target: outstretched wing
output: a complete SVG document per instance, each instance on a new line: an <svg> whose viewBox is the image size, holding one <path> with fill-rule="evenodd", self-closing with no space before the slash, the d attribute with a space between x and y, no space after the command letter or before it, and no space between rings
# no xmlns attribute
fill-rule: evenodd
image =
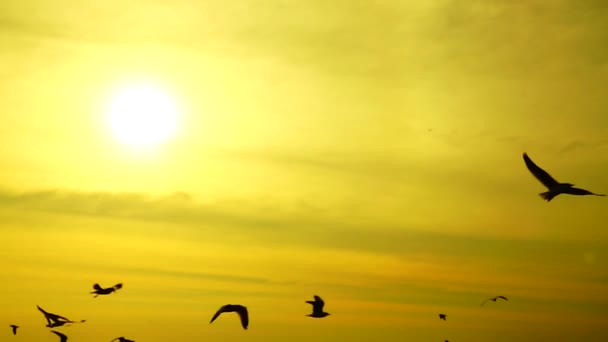
<svg viewBox="0 0 608 342"><path fill-rule="evenodd" d="M523 153L523 158L527 167L532 174L546 187L550 189L554 187L559 184L555 179L551 177L548 173L535 164L528 156L526 153Z"/></svg>
<svg viewBox="0 0 608 342"><path fill-rule="evenodd" d="M229 307L229 305L224 305L215 313L210 322L211 323L221 315L222 313L227 312L227 310Z"/></svg>
<svg viewBox="0 0 608 342"><path fill-rule="evenodd" d="M596 194L590 191L583 189L572 187L568 189L567 189L566 193L574 195L588 195L603 196L607 196L604 194Z"/></svg>
<svg viewBox="0 0 608 342"><path fill-rule="evenodd" d="M314 296L315 300L313 307L314 311L317 311L322 312L323 310L324 304L325 304L322 298L316 295Z"/></svg>
<svg viewBox="0 0 608 342"><path fill-rule="evenodd" d="M506 297L502 296L497 296L496 298L504 299L504 300L508 301L508 299Z"/></svg>
<svg viewBox="0 0 608 342"><path fill-rule="evenodd" d="M237 310L237 312L240 318L241 322L242 325L244 329L247 329L249 323L248 312L247 308L243 306L240 306Z"/></svg>
<svg viewBox="0 0 608 342"><path fill-rule="evenodd" d="M66 321L70 321L68 318L55 314L47 312L40 307L38 306L36 307L42 312L49 323L50 323L50 320L54 320L55 321L59 319L62 319Z"/></svg>
<svg viewBox="0 0 608 342"><path fill-rule="evenodd" d="M60 337L60 341L63 342L67 341L67 336L57 331L53 330L50 331Z"/></svg>

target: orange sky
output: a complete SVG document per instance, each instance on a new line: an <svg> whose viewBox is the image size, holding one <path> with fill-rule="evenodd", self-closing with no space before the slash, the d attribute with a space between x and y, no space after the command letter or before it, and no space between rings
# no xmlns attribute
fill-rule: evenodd
<svg viewBox="0 0 608 342"><path fill-rule="evenodd" d="M600 193L608 192L607 98L604 94L608 73L605 37L608 10L602 2L569 0L516 2L398 1L192 1L27 1L0 2L0 101L3 113L0 128L0 259L0 323L7 325L1 341L56 341L35 306L85 323L59 329L73 341L108 341L121 335L137 341L310 341L359 341L396 340L427 341L606 341L608 313L607 198L560 195L548 204L537 195L545 189L525 168L522 151L558 179ZM177 127L168 141L136 149L111 133L108 109L115 92L131 84L156 85L175 101ZM233 313L208 324L216 309L227 303L242 304L250 308L250 328L244 332ZM325 299L329 318L309 319L310 306L304 302L317 294ZM107 287L121 281L125 286L114 295L91 298L94 282ZM149 118L158 107L151 98L131 104L144 107ZM478 305L495 295L506 295L510 301ZM131 129L135 137L150 123L146 119ZM10 323L22 328L12 337Z"/></svg>

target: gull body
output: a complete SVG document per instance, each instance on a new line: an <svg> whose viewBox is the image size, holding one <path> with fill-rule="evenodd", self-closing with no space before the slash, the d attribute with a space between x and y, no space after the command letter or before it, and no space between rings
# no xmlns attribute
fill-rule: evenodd
<svg viewBox="0 0 608 342"><path fill-rule="evenodd" d="M317 318L322 318L327 316L331 314L328 313L323 311L324 305L325 304L321 297L320 297L316 295L314 297L315 301L306 301L306 303L311 304L313 312L306 316Z"/></svg>
<svg viewBox="0 0 608 342"><path fill-rule="evenodd" d="M98 296L99 295L107 295L117 291L117 290L123 288L123 283L119 283L109 288L103 288L98 284L94 284L93 287L95 291L91 292L91 294L95 294L94 298Z"/></svg>
<svg viewBox="0 0 608 342"><path fill-rule="evenodd" d="M13 334L16 335L17 331L17 328L20 328L16 325L10 325L10 326L12 329Z"/></svg>
<svg viewBox="0 0 608 342"><path fill-rule="evenodd" d="M244 329L247 329L249 322L248 311L246 307L241 305L228 304L223 306L215 313L210 322L211 323L216 319L223 313L228 312L237 312L240 318L241 324Z"/></svg>
<svg viewBox="0 0 608 342"><path fill-rule="evenodd" d="M47 327L52 328L62 326L69 323L80 323L85 322L85 320L77 321L73 321L65 317L55 314L47 312L40 307L38 306L36 307L42 312L45 317L47 321Z"/></svg>
<svg viewBox="0 0 608 342"><path fill-rule="evenodd" d="M506 301L508 301L508 299L504 296L498 296L491 298L487 299L483 302L481 304L482 307L486 302L491 301L496 302L498 298L499 299L502 299Z"/></svg>
<svg viewBox="0 0 608 342"><path fill-rule="evenodd" d="M540 193L540 196L548 202L552 200L556 196L560 194L583 195L606 196L603 194L597 194L587 190L574 187L574 184L568 183L561 183L557 181L548 173L533 162L526 153L523 153L523 158L528 169L544 186L548 188L547 192Z"/></svg>

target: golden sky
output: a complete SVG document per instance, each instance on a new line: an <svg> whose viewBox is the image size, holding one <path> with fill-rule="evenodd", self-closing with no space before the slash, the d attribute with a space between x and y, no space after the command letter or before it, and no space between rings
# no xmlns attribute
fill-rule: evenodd
<svg viewBox="0 0 608 342"><path fill-rule="evenodd" d="M121 335L138 341L408 341L606 341L608 337L608 210L608 198L561 195L547 204L538 195L545 188L530 175L522 160L522 151L557 178L599 193L608 192L608 98L605 93L608 76L608 7L604 1L585 0L475 1L233 0L67 1L0 1L0 230L0 324L6 324L1 341L56 341L35 306L87 323L58 329L75 341L108 341ZM108 102L115 89L134 82L162 85L179 107L178 126L172 139L151 149L134 149L114 139L106 123ZM243 330L232 313L208 324L213 312L226 303L247 305L251 316L249 330ZM309 319L310 305L303 303L317 293L325 299L329 318ZM92 299L92 283L108 286L125 283L119 293ZM510 301L478 305L495 295L506 295ZM13 337L8 324L22 326Z"/></svg>

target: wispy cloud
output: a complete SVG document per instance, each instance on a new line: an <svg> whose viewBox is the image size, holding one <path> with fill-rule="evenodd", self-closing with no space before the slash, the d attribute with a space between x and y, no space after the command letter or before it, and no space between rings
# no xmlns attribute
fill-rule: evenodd
<svg viewBox="0 0 608 342"><path fill-rule="evenodd" d="M109 221L91 230L75 230L70 234L83 235L82 239L94 241L97 234L107 235L106 239L117 234L134 237L145 230L150 251L163 245L150 240L153 236L162 237L166 246L170 241L185 239L204 243L199 247L191 246L184 250L206 249L217 243L232 246L241 254L245 253L270 258L269 250L291 262L306 263L306 255L312 254L316 260L327 260L327 265L299 272L323 274L328 286L338 286L346 275L353 286L367 287L369 277L373 277L378 284L406 286L409 281L428 287L451 288L457 291L482 291L493 286L506 287L523 296L534 296L539 291L545 291L549 298L580 293L580 287L590 290L603 288L606 284L593 273L599 265L587 263L586 255L592 250L596 260L604 259L605 245L601 242L591 243L557 240L513 240L501 238L434 232L416 228L385 225L370 225L333 219L317 212L309 213L305 207L287 209L280 206L249 207L244 203L219 203L204 205L196 202L188 194L178 194L157 198L137 194L81 193L61 190L19 193L4 190L0 195L0 207L3 211L17 210L29 216L37 212L100 219L127 220L133 228L125 228L122 224L117 226ZM247 275L238 276L225 273L195 272L191 270L168 271L160 264L151 269L132 269L164 277L249 282L264 282L277 277L269 273L259 279L240 266ZM160 262L163 248L148 257L150 262ZM283 277L289 274L289 264L281 265L275 261L275 269L284 269ZM526 265L529 260L543 264L543 271ZM377 273L371 274L374 264L383 265ZM342 270L334 276L331 270L338 267ZM572 283L567 279L573 276L580 280ZM147 224L146 229L134 228L141 224ZM563 275L564 265L568 265L569 272ZM226 256L231 264L238 260ZM544 282L557 282L555 287ZM169 223L170 229L160 228Z"/></svg>

